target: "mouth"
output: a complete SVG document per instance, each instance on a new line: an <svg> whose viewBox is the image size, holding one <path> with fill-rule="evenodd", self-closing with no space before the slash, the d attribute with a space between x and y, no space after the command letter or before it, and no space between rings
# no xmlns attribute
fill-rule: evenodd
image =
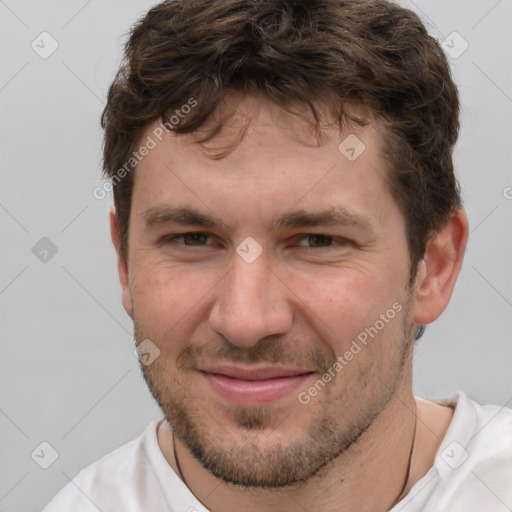
<svg viewBox="0 0 512 512"><path fill-rule="evenodd" d="M290 394L302 384L316 372L308 369L273 367L248 368L231 366L213 366L202 368L199 371L202 377L213 391L231 404L247 406L262 406L276 401Z"/></svg>

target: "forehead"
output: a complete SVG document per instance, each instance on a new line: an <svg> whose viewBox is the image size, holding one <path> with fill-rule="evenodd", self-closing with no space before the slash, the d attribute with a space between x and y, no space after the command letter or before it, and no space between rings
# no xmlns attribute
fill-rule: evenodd
<svg viewBox="0 0 512 512"><path fill-rule="evenodd" d="M241 219L241 213L253 213L260 219L265 215L275 217L278 212L288 211L295 206L300 210L316 209L334 206L348 209L356 214L383 217L386 209L393 206L387 183L387 164L382 156L383 135L380 127L375 121L364 127L349 124L340 129L334 124L324 130L320 142L308 117L288 112L271 102L258 97L227 98L224 114L231 109L236 109L217 135L203 145L196 143L211 127L207 125L198 132L184 135L165 133L158 139L154 133L160 133L158 121L147 127L141 141L154 140L154 146L137 166L135 177L132 209L138 216L159 205L176 205L190 204L205 213L215 205L217 209ZM224 157L216 159L215 154L226 152Z"/></svg>

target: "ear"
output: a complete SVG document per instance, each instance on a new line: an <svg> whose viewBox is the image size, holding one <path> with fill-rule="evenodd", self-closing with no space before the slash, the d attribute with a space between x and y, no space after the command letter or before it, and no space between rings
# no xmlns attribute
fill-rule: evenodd
<svg viewBox="0 0 512 512"><path fill-rule="evenodd" d="M132 317L132 303L129 285L128 266L127 262L121 252L120 236L116 212L113 205L110 211L110 226L111 238L117 254L118 270L119 278L122 290L122 301L124 308L130 317Z"/></svg>
<svg viewBox="0 0 512 512"><path fill-rule="evenodd" d="M458 208L451 215L437 232L432 236L427 245L424 257L419 265L415 283L415 303L413 319L414 323L421 325L429 324L438 318L446 307L450 299L461 268L469 233L467 216L463 210Z"/></svg>

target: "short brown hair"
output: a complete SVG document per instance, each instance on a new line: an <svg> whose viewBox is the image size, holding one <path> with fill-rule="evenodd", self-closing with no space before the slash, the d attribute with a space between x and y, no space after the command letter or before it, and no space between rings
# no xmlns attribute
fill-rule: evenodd
<svg viewBox="0 0 512 512"><path fill-rule="evenodd" d="M156 5L132 29L125 50L125 59L110 89L102 120L104 131L104 173L112 179L130 158L148 124L160 119L176 133L192 133L205 125L228 91L257 92L284 107L294 104L307 106L320 127L320 112L315 105L326 100L336 108L333 114L340 126L348 120L364 124L364 120L351 118L347 106L353 104L365 107L385 128L385 155L391 171L387 179L406 221L412 280L430 237L460 202L459 188L453 172L452 152L459 130L459 99L446 58L438 42L431 37L416 14L389 1L378 0L171 0ZM125 177L114 185L114 197L121 239L121 255L128 258L128 228L134 173L124 173ZM176 124L170 123L169 112L187 103L192 97L198 104Z"/></svg>

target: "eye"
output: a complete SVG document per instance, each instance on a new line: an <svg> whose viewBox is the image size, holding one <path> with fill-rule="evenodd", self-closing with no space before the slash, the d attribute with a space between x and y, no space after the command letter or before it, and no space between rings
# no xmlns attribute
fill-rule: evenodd
<svg viewBox="0 0 512 512"><path fill-rule="evenodd" d="M326 248L335 247L335 244L339 246L345 245L349 242L345 239L321 234L309 234L305 235L300 235L300 237L298 245L302 247L311 248ZM303 240L307 244L301 243Z"/></svg>
<svg viewBox="0 0 512 512"><path fill-rule="evenodd" d="M310 244L309 247L327 247L331 245L333 241L333 237L328 236L319 234L311 234L303 236L302 240L306 240Z"/></svg>
<svg viewBox="0 0 512 512"><path fill-rule="evenodd" d="M170 236L164 238L163 242L166 243L176 242L179 244L187 246L197 246L212 245L205 242L210 238L207 234L199 232L188 232L184 233ZM182 242L179 242L181 238Z"/></svg>

